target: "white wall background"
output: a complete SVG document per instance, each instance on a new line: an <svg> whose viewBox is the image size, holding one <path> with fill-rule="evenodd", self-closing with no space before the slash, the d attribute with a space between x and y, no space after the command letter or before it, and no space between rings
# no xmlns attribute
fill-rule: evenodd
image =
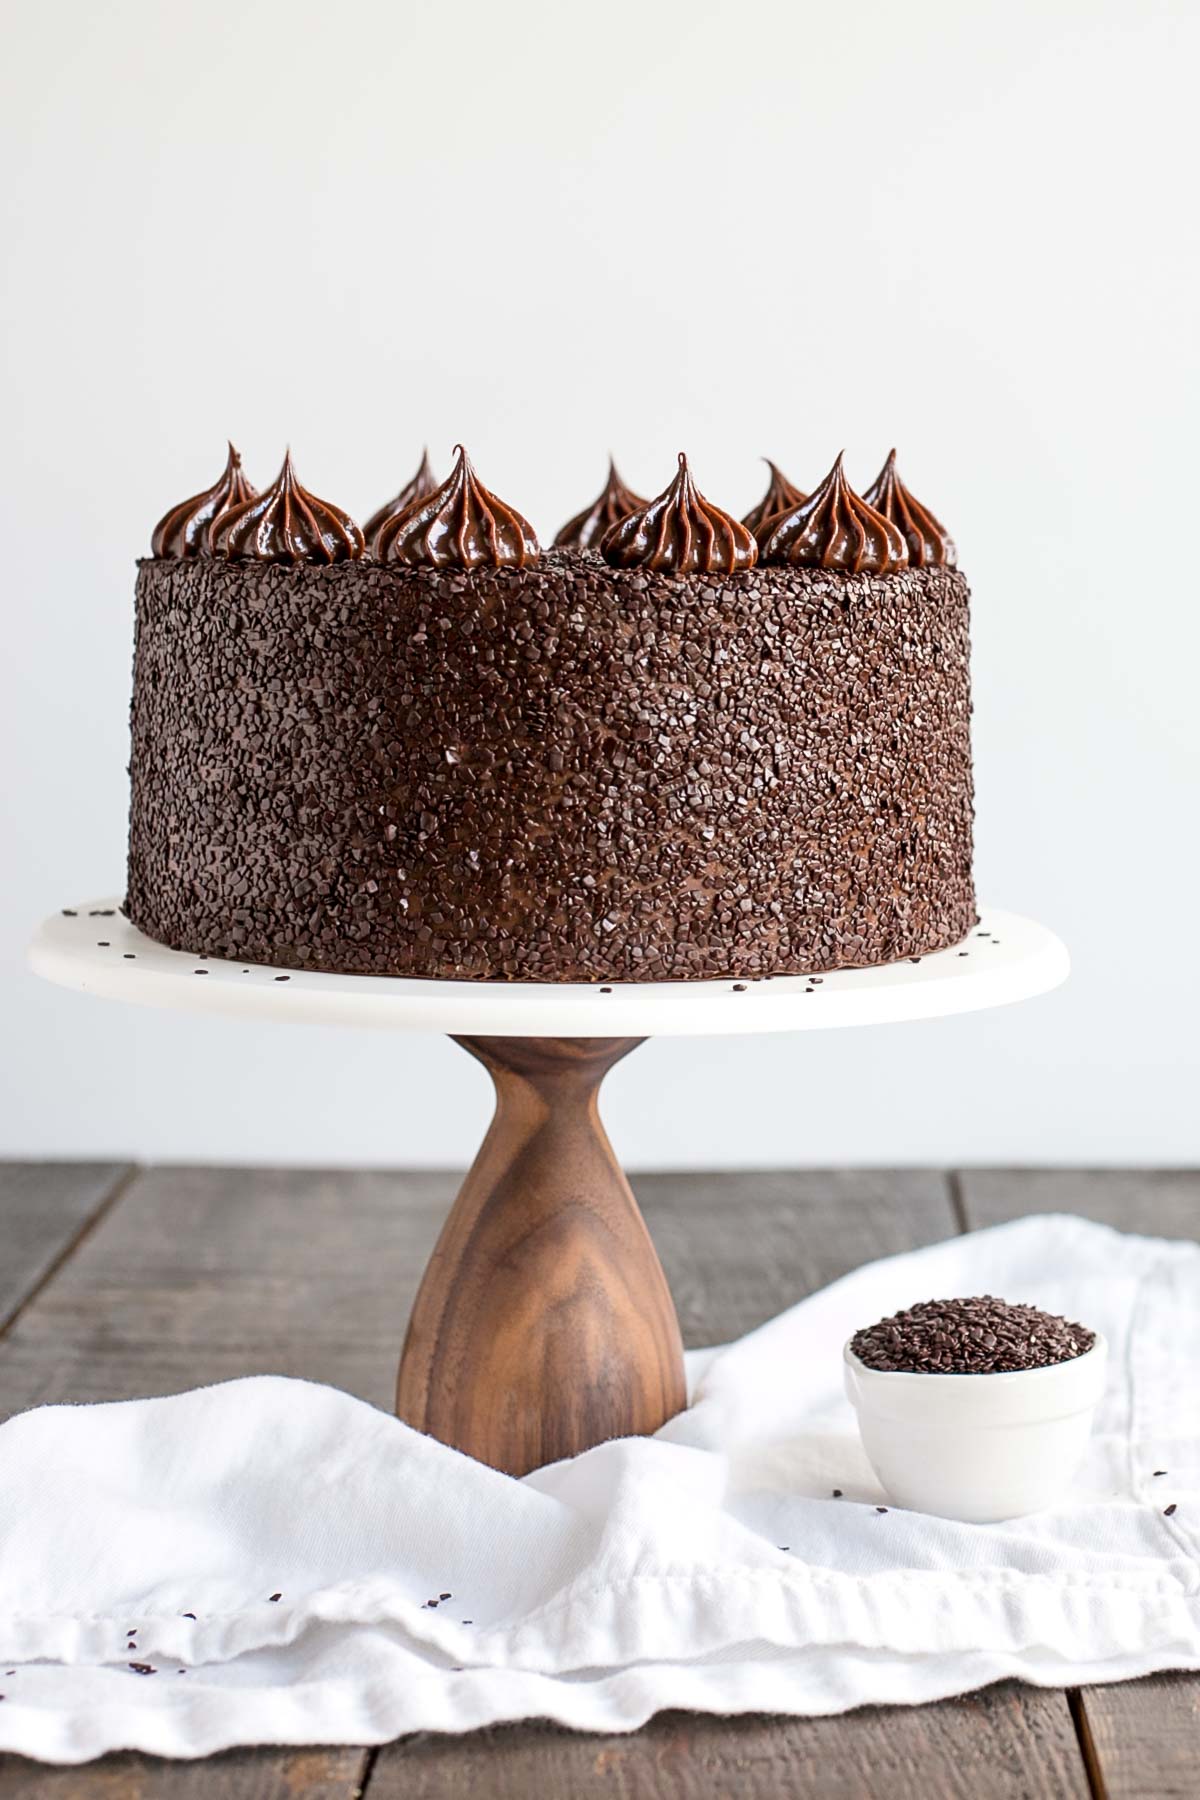
<svg viewBox="0 0 1200 1800"><path fill-rule="evenodd" d="M685 446L704 490L739 513L759 496L762 452L812 484L842 446L861 485L896 441L911 484L953 528L974 587L979 882L993 903L1042 916L1070 941L1076 974L1055 997L973 1019L816 1036L653 1043L616 1071L607 1093L612 1134L631 1165L980 1160L1187 1160L1200 1154L1197 1090L1197 477L1195 7L1119 0L929 0L543 3L118 0L4 8L0 538L4 570L3 807L4 1084L0 1152L458 1164L471 1152L488 1110L485 1077L448 1043L143 1013L42 986L22 966L32 923L63 904L122 887L133 563L165 505L213 480L231 434L261 486L291 440L303 481L363 516L408 476L427 440L441 469L461 436L486 480L549 533L599 487L610 445L633 486L657 492Z"/></svg>

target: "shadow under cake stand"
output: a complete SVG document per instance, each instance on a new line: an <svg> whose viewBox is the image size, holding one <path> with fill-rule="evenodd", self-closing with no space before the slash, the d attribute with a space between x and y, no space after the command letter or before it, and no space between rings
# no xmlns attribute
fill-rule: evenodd
<svg viewBox="0 0 1200 1800"><path fill-rule="evenodd" d="M654 1432L686 1404L681 1338L672 1299L647 1229L598 1116L598 1092L606 1071L650 1035L715 1035L826 1029L947 1016L1021 1000L1056 987L1068 974L1068 953L1051 931L1026 918L985 908L978 927L951 950L876 968L761 980L586 985L515 984L338 975L208 959L173 951L142 935L108 898L65 909L40 926L29 951L35 972L62 985L135 1004L272 1020L447 1033L487 1068L497 1091L495 1117L438 1239L413 1307L399 1371L396 1411L406 1422L500 1470L517 1476L612 1437Z"/></svg>

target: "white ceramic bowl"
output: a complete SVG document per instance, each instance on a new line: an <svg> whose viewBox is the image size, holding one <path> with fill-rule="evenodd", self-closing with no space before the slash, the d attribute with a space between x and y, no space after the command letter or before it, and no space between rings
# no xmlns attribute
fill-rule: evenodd
<svg viewBox="0 0 1200 1800"><path fill-rule="evenodd" d="M887 1494L900 1507L963 1521L986 1522L1012 1518L1042 1509L1058 1499L1072 1480L1086 1446L1096 1406L1104 1388L1107 1353L1106 1341L1098 1334L1091 1350L1069 1361L1034 1370L981 1374L939 1374L872 1370L846 1346L844 1352L845 1387L856 1412L865 1453Z"/></svg>

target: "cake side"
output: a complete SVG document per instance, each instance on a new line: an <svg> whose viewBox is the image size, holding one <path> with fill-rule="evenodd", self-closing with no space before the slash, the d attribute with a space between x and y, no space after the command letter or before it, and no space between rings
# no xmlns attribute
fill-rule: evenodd
<svg viewBox="0 0 1200 1800"><path fill-rule="evenodd" d="M128 914L151 937L197 954L355 973L540 981L659 980L813 972L919 956L961 940L974 922L967 583L953 567L932 566L856 575L790 565L686 576L610 567L594 555L551 550L526 566L465 571L352 560L329 566L199 558L142 562L137 589Z"/></svg>

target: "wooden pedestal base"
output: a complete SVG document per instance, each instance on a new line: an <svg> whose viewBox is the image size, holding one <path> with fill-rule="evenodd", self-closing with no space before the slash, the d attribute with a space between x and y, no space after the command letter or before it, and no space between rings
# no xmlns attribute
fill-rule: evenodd
<svg viewBox="0 0 1200 1800"><path fill-rule="evenodd" d="M485 1065L495 1082L497 1101L493 1122L439 1238L413 1308L399 1373L396 1411L405 1422L516 1477L614 1436L652 1433L686 1404L682 1348L673 1302L650 1237L598 1117L598 1088L609 1068L643 1039L461 1037L454 1039Z"/></svg>

